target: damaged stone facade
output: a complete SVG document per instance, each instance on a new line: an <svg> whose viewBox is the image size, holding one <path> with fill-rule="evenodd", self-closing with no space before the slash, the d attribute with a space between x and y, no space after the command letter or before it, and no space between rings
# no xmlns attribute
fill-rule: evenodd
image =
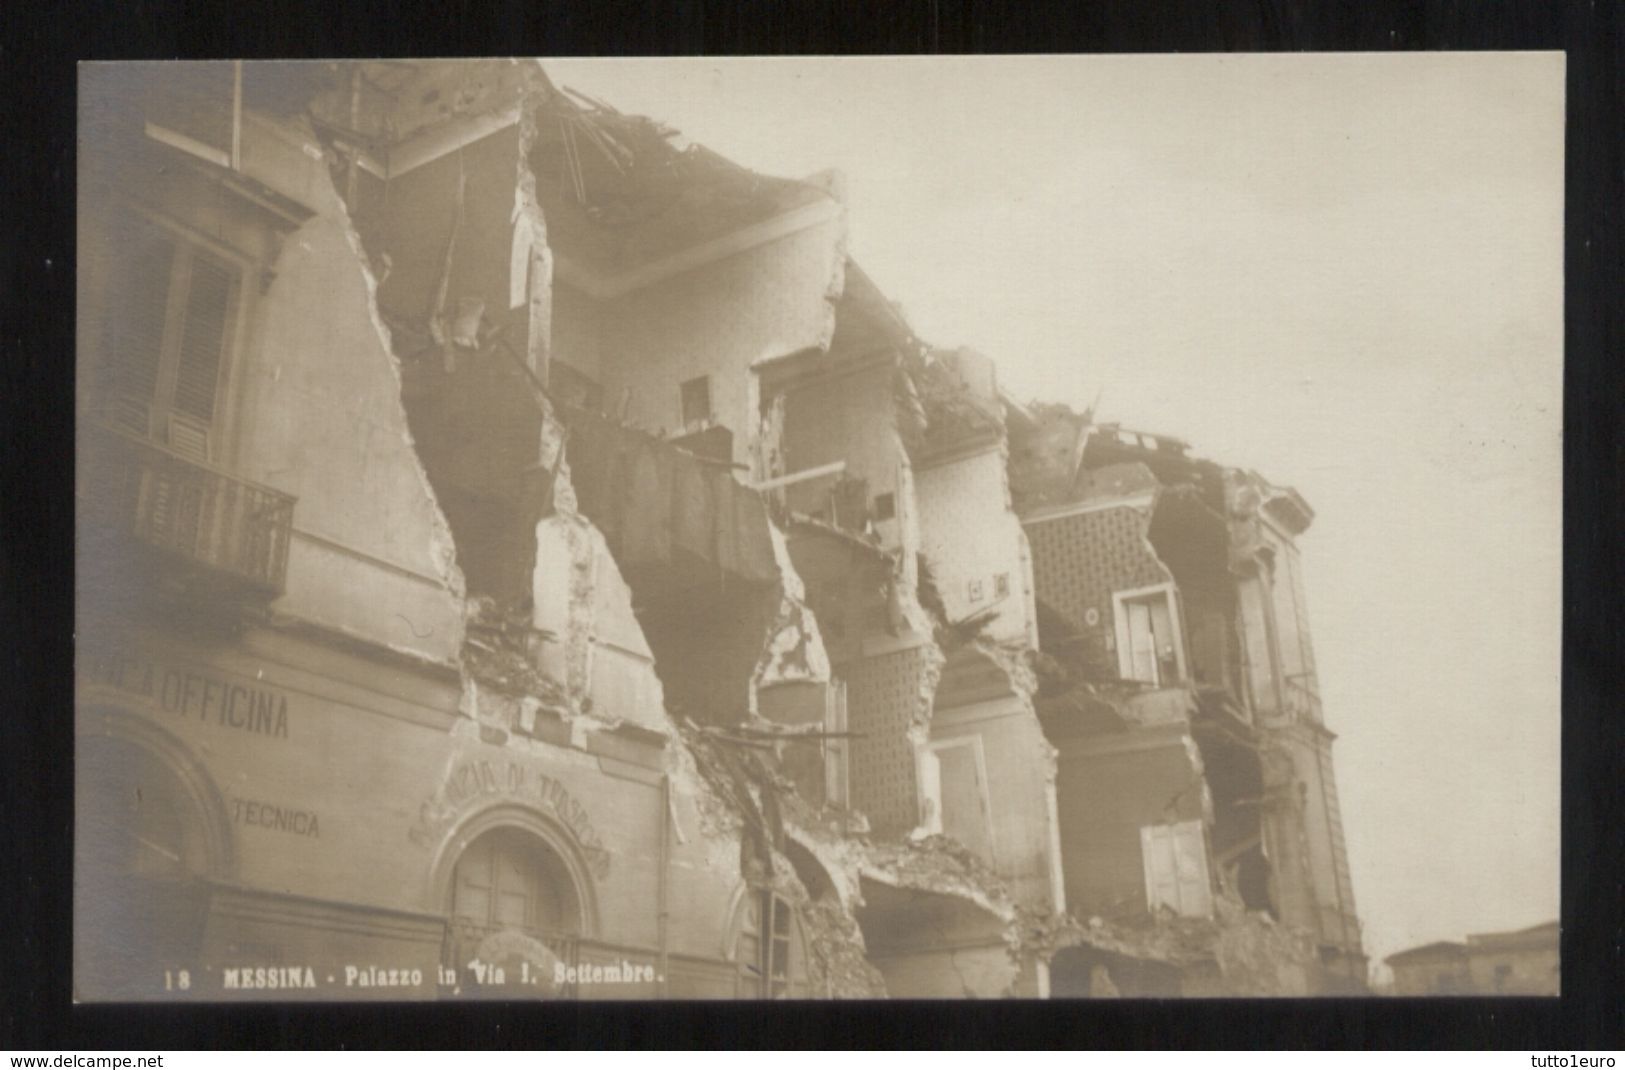
<svg viewBox="0 0 1625 1070"><path fill-rule="evenodd" d="M1359 955L1351 898L1328 902L1322 877L1347 892L1328 751L1306 641L1263 676L1244 643L1214 655L1193 634L1158 687L1122 667L1112 622L1128 572L1227 619L1303 620L1293 543L1308 507L1249 474L1219 471L1219 505L1137 455L1091 454L1076 421L1011 404L986 356L923 343L848 254L840 177L768 178L675 139L671 130L555 85L535 62L368 62L87 67L81 215L79 738L80 779L76 981L82 999L175 999L162 971L187 969L190 997L276 999L1034 997L1161 985L1192 991L1297 989L1296 924L1345 956ZM1194 826L1207 864L1206 911L1138 933L1126 846L1094 820L1164 784L1190 788L1158 828ZM1051 526L1105 493L1129 502L1082 509L1060 545ZM1102 558L1062 583L1071 552ZM254 971L274 968L279 990L255 988Z"/></svg>
<svg viewBox="0 0 1625 1070"><path fill-rule="evenodd" d="M1366 974L1331 761L1332 734L1322 719L1295 540L1314 518L1303 498L1252 473L1193 458L1182 440L1102 424L1059 406L1034 406L1013 419L1011 479L1033 549L1040 627L1040 708L1047 734L1060 750L1059 800L1068 900L1073 916L1090 920L1056 962L1058 991L1128 994L1325 994L1363 991ZM1228 960L1238 948L1275 948L1260 968Z"/></svg>

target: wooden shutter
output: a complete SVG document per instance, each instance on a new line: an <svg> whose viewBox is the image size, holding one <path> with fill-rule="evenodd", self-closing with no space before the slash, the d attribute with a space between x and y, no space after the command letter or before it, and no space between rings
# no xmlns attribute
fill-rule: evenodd
<svg viewBox="0 0 1625 1070"><path fill-rule="evenodd" d="M769 891L765 896L768 919L764 931L764 937L768 954L764 972L768 981L770 998L777 998L788 994L790 970L791 941L793 918L789 904Z"/></svg>
<svg viewBox="0 0 1625 1070"><path fill-rule="evenodd" d="M223 360L226 348L229 314L235 274L227 267L202 254L193 254L188 288L178 347L173 409L206 429L213 423Z"/></svg>
<svg viewBox="0 0 1625 1070"><path fill-rule="evenodd" d="M1156 644L1150 605L1143 601L1125 602L1123 607L1127 617L1129 641L1129 678L1153 684L1158 682Z"/></svg>
<svg viewBox="0 0 1625 1070"><path fill-rule="evenodd" d="M1142 852L1148 907L1153 910L1164 906L1178 914L1188 916L1209 916L1212 912L1211 886L1207 863L1205 839L1201 821L1141 827Z"/></svg>
<svg viewBox="0 0 1625 1070"><path fill-rule="evenodd" d="M1148 908L1154 912L1162 906L1179 913L1179 887L1174 872L1170 826L1159 825L1142 827L1141 832L1142 855Z"/></svg>
<svg viewBox="0 0 1625 1070"><path fill-rule="evenodd" d="M1169 685L1177 681L1179 675L1178 668L1179 663L1176 644L1180 640L1175 633L1168 596L1158 595L1147 601L1151 617L1151 629L1156 669L1153 680L1160 685Z"/></svg>
<svg viewBox="0 0 1625 1070"><path fill-rule="evenodd" d="M766 976L763 967L764 951L762 937L762 898L760 893L750 889L745 895L738 939L735 951L735 956L744 979L745 994L759 997L765 992Z"/></svg>
<svg viewBox="0 0 1625 1070"><path fill-rule="evenodd" d="M204 461L209 457L228 347L232 312L241 278L234 266L152 227L135 238L112 308L105 351L106 380L112 390L107 404L110 418L123 429L167 443L175 452Z"/></svg>

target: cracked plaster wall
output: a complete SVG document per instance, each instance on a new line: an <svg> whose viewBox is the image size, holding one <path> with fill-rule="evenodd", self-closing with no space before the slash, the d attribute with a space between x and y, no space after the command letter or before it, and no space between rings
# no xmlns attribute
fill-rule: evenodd
<svg viewBox="0 0 1625 1070"><path fill-rule="evenodd" d="M997 872L1010 882L1019 901L1059 911L1064 903L1055 802L1056 752L1044 735L1031 699L1037 684L1018 651L1037 648L1037 623L1027 537L1011 505L1004 441L994 447L917 470L915 477L922 547L950 620L959 620L996 606L999 612L976 645L980 656L1004 679L1007 695L965 703L942 686L935 695L930 737L932 742L978 737L987 778L993 858ZM1000 599L994 585L1003 574L1009 593Z"/></svg>
<svg viewBox="0 0 1625 1070"><path fill-rule="evenodd" d="M301 122L271 124L262 120L245 125L245 172L308 205L317 213L286 241L269 289L254 304L253 343L242 356L238 466L244 476L298 495L288 572L288 591L275 608L398 649L441 661L454 660L461 644L463 579L455 561L450 532L417 456L400 399L399 369L375 306L375 282L312 131Z"/></svg>
<svg viewBox="0 0 1625 1070"><path fill-rule="evenodd" d="M587 753L595 734L627 723L675 737L648 643L632 610L632 594L597 529L578 513L567 463L560 463L564 429L538 394L533 428L509 428L531 442L518 450L558 473L535 529L531 624L553 634L536 648L536 668L551 684L540 699L521 682L503 688L464 673L462 713L446 746L438 744L440 773L420 779L431 796L419 820L436 829L434 795L464 763L487 762L500 769L513 763L567 781L605 832L615 857L611 875L596 882L595 894L604 937L636 946L654 947L658 935L650 898L658 882L658 791L653 783L605 778L601 760ZM511 129L477 142L462 166L469 183L450 287L453 293L485 295L501 320L508 288L510 225L532 228L531 301L510 322L546 327L552 262L522 151L513 148ZM723 906L739 884L738 827L704 784L680 744L667 743L660 763L671 778L672 852L669 883L671 926L671 954L716 960L731 952ZM398 306L422 317L445 249L457 160L449 156L412 172L415 201L393 189L395 215L382 249L391 249L393 288ZM732 968L674 967L672 995L732 995ZM515 338L531 366L545 366L548 342L545 328ZM387 398L400 420L399 379L367 396ZM449 560L453 546L444 520L439 522L440 549ZM427 479L403 437L424 494L429 494ZM497 359L488 351L462 357L466 361ZM351 259L364 262L358 242ZM529 129L522 114L519 136ZM344 211L334 195L332 211Z"/></svg>
<svg viewBox="0 0 1625 1070"><path fill-rule="evenodd" d="M920 543L951 621L996 607L998 613L984 634L995 640L1037 647L1037 630L1032 569L1025 531L1010 506L1003 444L969 456L915 470L915 483L920 519ZM1008 594L998 595L998 579L1003 576Z"/></svg>
<svg viewBox="0 0 1625 1070"><path fill-rule="evenodd" d="M1130 917L1148 910L1140 833L1141 827L1209 818L1206 788L1200 763L1183 725L1169 724L1107 739L1094 747L1062 745L1057 785L1068 905L1075 916Z"/></svg>
<svg viewBox="0 0 1625 1070"><path fill-rule="evenodd" d="M1057 752L1045 736L1030 698L1035 684L1017 652L980 642L980 654L1008 684L1005 695L949 705L955 699L940 686L935 696L929 739L934 744L970 738L978 739L985 771L993 869L1007 883L1017 901L1039 909L1059 910L1065 907L1056 806Z"/></svg>
<svg viewBox="0 0 1625 1070"><path fill-rule="evenodd" d="M913 470L897 430L893 389L894 371L886 361L853 368L845 368L792 387L784 397L782 455L785 472L799 472L836 462L846 462L840 478L864 480L869 503L885 494L893 495L895 518L872 522L883 548L899 550L910 559L919 546L916 495ZM795 483L785 489L785 499L790 510L814 516L826 515L837 476L827 476ZM834 362L841 355L833 353L824 359Z"/></svg>
<svg viewBox="0 0 1625 1070"><path fill-rule="evenodd" d="M682 434L680 384L702 375L711 376L711 406L716 420L734 432L734 461L748 465L758 420L752 364L802 350L825 348L833 332L832 290L838 294L845 226L844 214L829 220L602 303L598 311L599 376L608 408L617 412L624 394L628 421L647 430Z"/></svg>

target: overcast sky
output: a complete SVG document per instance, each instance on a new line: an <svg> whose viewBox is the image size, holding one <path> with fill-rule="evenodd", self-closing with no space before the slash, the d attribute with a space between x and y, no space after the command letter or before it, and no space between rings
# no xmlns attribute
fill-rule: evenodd
<svg viewBox="0 0 1625 1070"><path fill-rule="evenodd" d="M1453 54L612 61L547 61L553 80L669 123L688 137L756 170L794 178L837 167L847 175L851 252L931 343L972 346L995 358L1010 393L1087 405L1101 392L1100 418L1180 435L1201 454L1298 487L1319 514L1302 544L1327 723L1340 734L1335 753L1357 901L1374 959L1418 943L1546 921L1558 915L1563 57L1559 54Z"/></svg>

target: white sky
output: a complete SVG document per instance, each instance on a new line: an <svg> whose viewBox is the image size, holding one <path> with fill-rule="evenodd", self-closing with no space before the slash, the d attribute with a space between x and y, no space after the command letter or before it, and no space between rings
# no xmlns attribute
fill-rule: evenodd
<svg viewBox="0 0 1625 1070"><path fill-rule="evenodd" d="M847 175L852 253L929 342L987 352L1012 394L1088 405L1103 388L1100 418L1182 436L1207 458L1252 467L1303 492L1319 516L1302 543L1327 722L1341 735L1335 751L1357 902L1373 959L1418 943L1546 921L1558 915L1563 59L1559 53L546 61L553 80L662 121L749 168L794 178L837 167Z"/></svg>

